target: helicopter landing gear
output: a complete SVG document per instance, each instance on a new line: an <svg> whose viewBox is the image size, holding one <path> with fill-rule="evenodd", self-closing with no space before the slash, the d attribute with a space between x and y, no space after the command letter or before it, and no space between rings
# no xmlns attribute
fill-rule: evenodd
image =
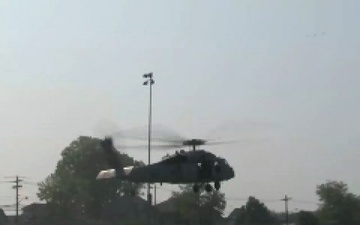
<svg viewBox="0 0 360 225"><path fill-rule="evenodd" d="M206 192L211 192L213 188L212 187L210 184L206 184L205 187Z"/></svg>
<svg viewBox="0 0 360 225"><path fill-rule="evenodd" d="M215 181L214 186L216 191L217 190L218 191L220 189L221 185L219 181Z"/></svg>
<svg viewBox="0 0 360 225"><path fill-rule="evenodd" d="M193 186L193 190L196 194L197 192L198 194L200 187L198 184L194 184Z"/></svg>

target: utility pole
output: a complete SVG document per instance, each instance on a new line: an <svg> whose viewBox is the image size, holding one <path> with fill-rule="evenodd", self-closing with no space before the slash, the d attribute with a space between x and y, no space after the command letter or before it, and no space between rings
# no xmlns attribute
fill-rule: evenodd
<svg viewBox="0 0 360 225"><path fill-rule="evenodd" d="M19 204L22 199L20 201L19 198L19 188L21 188L23 187L20 183L24 180L19 178L26 178L26 177L15 175L17 176L6 176L3 178L7 178L14 179L15 177L15 180L9 181L5 181L8 183L14 183L16 184L11 187L14 189L15 189L16 197L15 195L16 203L16 211L15 224L18 225L19 223Z"/></svg>
<svg viewBox="0 0 360 225"><path fill-rule="evenodd" d="M16 184L12 186L13 190L14 188L16 192L16 211L15 224L18 225L19 223L19 188L22 188L22 185L20 185L20 182L24 181L23 180L19 178L18 174L15 178L15 181L10 181L10 183L14 183ZM7 177L5 178L9 178L11 177ZM13 178L12 176L11 178Z"/></svg>
<svg viewBox="0 0 360 225"><path fill-rule="evenodd" d="M285 195L285 198L284 199L280 199L285 202L285 206L286 220L286 225L290 224L289 223L289 219L288 206L288 201L292 199L287 197L289 196Z"/></svg>

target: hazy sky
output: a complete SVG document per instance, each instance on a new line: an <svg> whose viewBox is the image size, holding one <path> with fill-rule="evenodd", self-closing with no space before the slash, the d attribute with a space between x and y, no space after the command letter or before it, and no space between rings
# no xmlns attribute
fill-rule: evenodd
<svg viewBox="0 0 360 225"><path fill-rule="evenodd" d="M345 181L354 193L360 194L359 162L360 100L360 58L359 1L317 0L279 1L242 0L232 1L72 1L68 0L18 1L2 0L0 4L0 101L2 108L0 112L0 182L9 180L3 176L23 175L29 183L41 181L53 171L63 149L80 135L99 135L98 127L101 122L113 123L120 129L147 125L148 89L142 85L142 73L153 71L155 77L153 115L154 123L165 125L189 137L202 137L215 132L221 138L251 138L255 141L208 148L229 160L236 172L236 178L222 185L227 198L247 198L250 194L264 200L281 199L286 193L295 199L290 204L290 210L316 208L316 186L330 179ZM0 183L0 205L13 203L15 194L9 183ZM25 184L20 194L31 197L25 204L36 200L36 185ZM165 199L174 186L166 185L158 193L159 201ZM137 159L147 160L146 152L126 150ZM283 210L283 201L265 203L270 209ZM244 201L229 201L227 212L242 205ZM160 159L163 153L153 153L153 161ZM235 128L229 129L231 123L236 124Z"/></svg>

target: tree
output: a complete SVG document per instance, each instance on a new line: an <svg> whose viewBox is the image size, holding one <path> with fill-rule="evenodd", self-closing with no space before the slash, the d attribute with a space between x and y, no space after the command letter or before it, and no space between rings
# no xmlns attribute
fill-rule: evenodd
<svg viewBox="0 0 360 225"><path fill-rule="evenodd" d="M250 196L245 206L242 206L240 209L239 217L237 221L237 224L242 225L271 225L278 224L278 222L276 218L275 218L267 207L257 199L254 197Z"/></svg>
<svg viewBox="0 0 360 225"><path fill-rule="evenodd" d="M318 211L319 216L321 220L324 224L347 225L360 224L360 197L348 192L348 188L346 184L342 182L333 181L329 181L324 184L319 185L316 192L319 197L322 204L321 205Z"/></svg>
<svg viewBox="0 0 360 225"><path fill-rule="evenodd" d="M180 191L172 193L172 197L176 200L176 207L182 218L188 221L196 221L201 224L213 224L215 219L221 216L226 206L225 195L219 191L207 192L201 188L196 194L193 190L192 185L180 185Z"/></svg>
<svg viewBox="0 0 360 225"><path fill-rule="evenodd" d="M102 207L107 203L120 195L127 194L132 190L139 194L142 185L122 181L118 179L100 180L95 180L96 176L100 170L109 168L107 164L106 159L100 146L101 139L89 137L81 136L75 140L67 147L61 153L62 158L58 162L55 171L47 177L44 181L39 184L38 196L40 200L45 200L51 207L54 214L77 214L90 215L95 217L100 214ZM124 154L119 153L123 166L138 165L143 164Z"/></svg>
<svg viewBox="0 0 360 225"><path fill-rule="evenodd" d="M318 219L314 213L313 212L305 211L300 211L297 215L296 221L296 225L319 225L319 223Z"/></svg>

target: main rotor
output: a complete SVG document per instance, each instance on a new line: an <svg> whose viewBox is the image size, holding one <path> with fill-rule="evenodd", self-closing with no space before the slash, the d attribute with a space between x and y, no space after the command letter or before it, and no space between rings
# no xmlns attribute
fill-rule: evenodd
<svg viewBox="0 0 360 225"><path fill-rule="evenodd" d="M198 146L205 145L207 141L202 139L188 139L190 140L185 140L181 143L185 146L191 146L193 150L196 150L196 146Z"/></svg>
<svg viewBox="0 0 360 225"><path fill-rule="evenodd" d="M197 146L208 145L220 145L235 142L233 141L220 141L216 139L210 139L210 140L195 138L187 138L170 129L162 127L156 127L152 133L152 140L156 143L150 146L155 150L168 150L176 148L182 148L185 146L189 146L193 151L197 150ZM142 131L145 129L132 129L114 133L113 136L121 137L124 138L128 138L136 140L147 140L147 135ZM124 148L145 148L145 145L135 146L124 146Z"/></svg>

